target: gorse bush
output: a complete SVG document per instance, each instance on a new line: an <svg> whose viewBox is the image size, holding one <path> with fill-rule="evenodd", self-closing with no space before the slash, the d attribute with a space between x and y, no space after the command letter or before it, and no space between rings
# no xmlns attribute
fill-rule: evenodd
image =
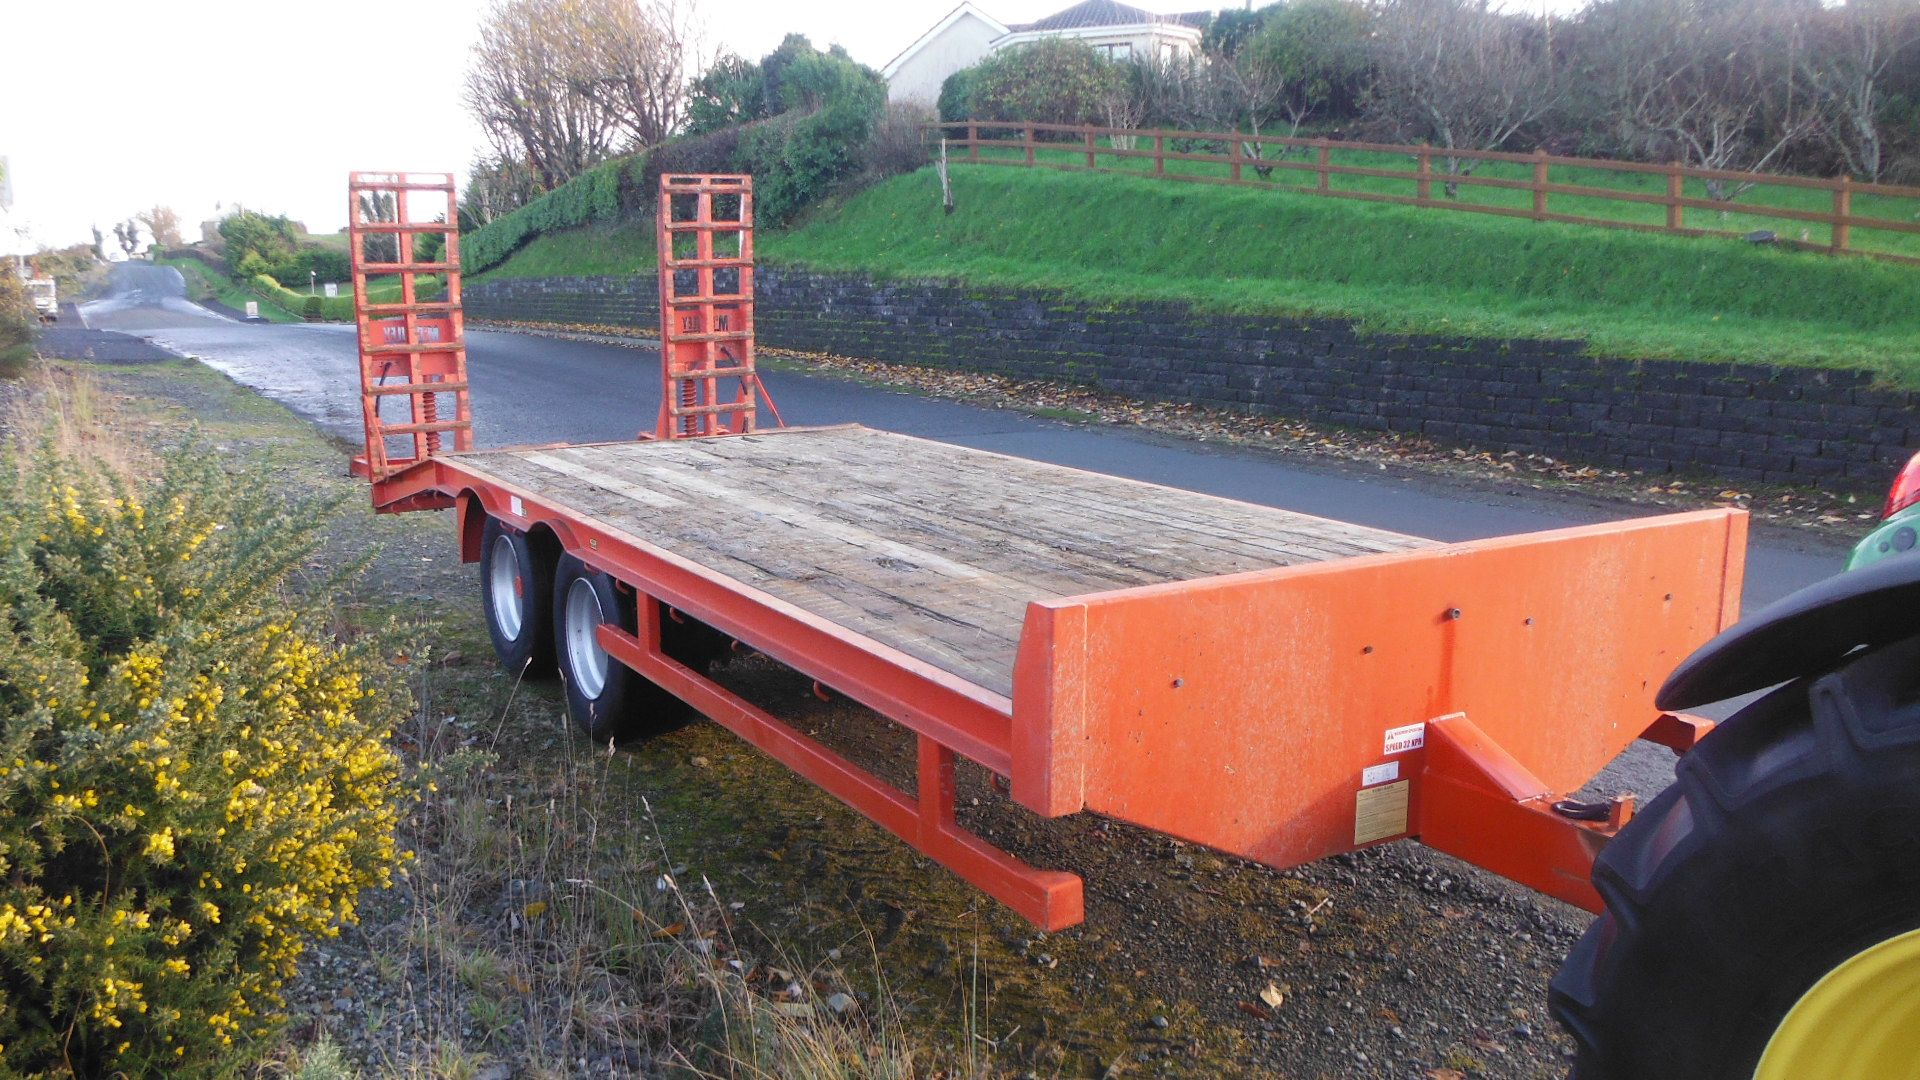
<svg viewBox="0 0 1920 1080"><path fill-rule="evenodd" d="M0 268L0 378L13 378L25 371L34 352L34 328L36 317L28 299L23 281L8 268Z"/></svg>
<svg viewBox="0 0 1920 1080"><path fill-rule="evenodd" d="M398 762L385 740L406 702L372 652L338 646L325 629L320 604L293 596L285 585L315 552L324 516L262 481L228 475L205 446L192 446L138 470L114 465L115 452L50 424L40 438L0 448L0 831L0 1075L205 1076L228 1074L260 1050L307 939L354 921L361 890L386 884L394 864Z"/></svg>

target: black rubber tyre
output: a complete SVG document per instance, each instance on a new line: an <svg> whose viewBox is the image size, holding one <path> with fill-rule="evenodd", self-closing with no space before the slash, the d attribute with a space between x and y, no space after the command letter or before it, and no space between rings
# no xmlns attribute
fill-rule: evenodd
<svg viewBox="0 0 1920 1080"><path fill-rule="evenodd" d="M556 662L565 688L569 716L581 732L597 743L654 735L683 724L692 715L685 703L601 651L591 639L591 627L599 621L612 621L630 633L636 629L636 608L632 593L623 594L610 576L590 569L572 555L560 556L551 591ZM667 624L662 623L669 656L675 652ZM702 660L695 669L704 673L707 664Z"/></svg>
<svg viewBox="0 0 1920 1080"><path fill-rule="evenodd" d="M1655 799L1602 852L1592 876L1609 909L1580 940L1551 986L1550 1007L1578 1043L1575 1080L1750 1080L1775 1028L1807 989L1842 961L1875 943L1920 927L1920 637L1849 656L1826 674L1793 681L1740 710L1680 762L1676 783Z"/></svg>
<svg viewBox="0 0 1920 1080"><path fill-rule="evenodd" d="M511 674L528 678L548 678L555 671L551 591L553 579L551 567L542 566L526 536L489 516L483 525L479 564L483 607L489 635L502 668Z"/></svg>

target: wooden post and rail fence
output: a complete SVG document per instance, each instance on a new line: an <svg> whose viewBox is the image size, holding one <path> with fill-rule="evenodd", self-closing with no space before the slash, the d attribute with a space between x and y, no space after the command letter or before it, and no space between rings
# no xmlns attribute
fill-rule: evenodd
<svg viewBox="0 0 1920 1080"><path fill-rule="evenodd" d="M1847 177L1821 178L1553 155L1541 150L1523 153L1219 132L1118 128L1033 122L961 121L925 125L929 131L946 138L949 152L965 162L1142 175L1141 162L1153 177L1205 183L1283 189L1340 198L1692 236L1739 236L1750 230L1702 227L1687 220L1691 210L1825 227L1827 243L1778 235L1778 242L1801 248L1920 264L1920 255L1858 246L1855 229L1920 236L1920 187L1859 182ZM1605 201L1663 208L1660 219L1642 220L1601 217L1552 209L1551 196ZM1553 169L1663 176L1664 191L1635 190L1553 180ZM1734 200L1755 187L1829 193L1806 199L1820 208ZM1856 197L1915 200L1902 217L1865 216L1854 211ZM1455 198L1462 188L1487 188L1529 193L1531 199L1510 205ZM1393 168L1336 162L1334 151L1407 157L1412 168ZM1412 194L1335 185L1335 176L1405 182ZM1479 175L1469 170L1489 161L1529 167L1524 176ZM1310 174L1310 182L1289 183L1273 178L1273 174ZM1710 185L1705 197L1688 193L1688 180ZM1168 147L1183 142L1197 146L1224 146L1226 152ZM1711 198L1714 189L1734 192L1734 197ZM1192 166L1226 166L1209 172L1191 171Z"/></svg>

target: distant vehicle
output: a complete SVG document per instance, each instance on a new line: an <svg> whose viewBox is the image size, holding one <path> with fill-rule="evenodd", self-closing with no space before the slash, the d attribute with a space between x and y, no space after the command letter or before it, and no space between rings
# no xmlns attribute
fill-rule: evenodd
<svg viewBox="0 0 1920 1080"><path fill-rule="evenodd" d="M26 281L27 290L37 314L42 322L56 322L58 318L57 288L55 280L50 278L31 278Z"/></svg>

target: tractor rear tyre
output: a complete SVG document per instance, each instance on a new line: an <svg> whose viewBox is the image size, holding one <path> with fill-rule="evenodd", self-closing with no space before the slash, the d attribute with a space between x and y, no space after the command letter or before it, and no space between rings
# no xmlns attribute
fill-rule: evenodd
<svg viewBox="0 0 1920 1080"><path fill-rule="evenodd" d="M655 735L682 725L694 714L682 701L607 654L597 641L597 627L610 622L631 633L637 629L636 594L621 591L609 575L591 569L572 555L561 555L553 581L552 598L556 661L565 688L569 715L578 729L596 743ZM695 650L680 625L662 619L663 652L703 675L713 659L703 649ZM651 598L639 597L637 602L654 603ZM688 628L707 629L697 624L688 624Z"/></svg>
<svg viewBox="0 0 1920 1080"><path fill-rule="evenodd" d="M1681 761L1676 782L1621 831L1596 861L1593 879L1608 908L1577 945L1551 986L1551 1007L1578 1043L1574 1080L1876 1080L1914 1077L1920 1062L1920 640L1919 636L1852 654L1824 673L1788 683L1737 712Z"/></svg>
<svg viewBox="0 0 1920 1080"><path fill-rule="evenodd" d="M552 675L555 667L551 613L552 569L542 566L525 533L512 529L489 515L484 522L480 552L480 571L483 606L489 635L503 670L516 677L543 678Z"/></svg>

